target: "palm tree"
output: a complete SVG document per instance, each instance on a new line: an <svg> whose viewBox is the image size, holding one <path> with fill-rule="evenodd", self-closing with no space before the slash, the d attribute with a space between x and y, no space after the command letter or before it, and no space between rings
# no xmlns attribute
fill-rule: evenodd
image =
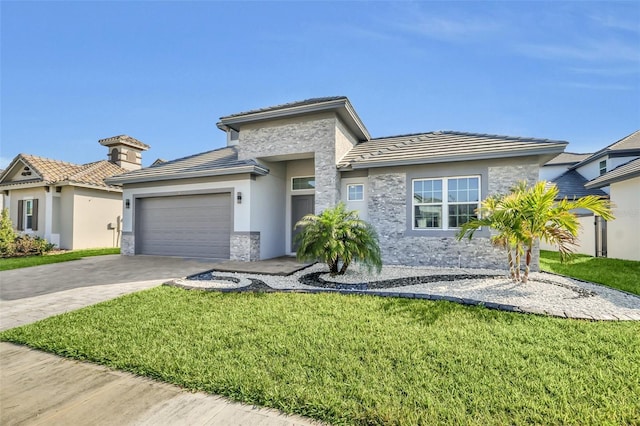
<svg viewBox="0 0 640 426"><path fill-rule="evenodd" d="M569 201L566 197L557 203L558 188L543 181L530 188L526 187L526 182L521 182L506 196L490 197L483 201L478 212L480 218L468 222L462 226L457 236L459 240L468 235L469 240L482 225L493 229L496 233L491 239L494 244L507 248L511 277L516 281L528 282L533 246L541 240L558 247L562 261L572 254L572 246L576 243L579 227L577 216L572 212L577 209L586 209L606 220L613 220L610 201L594 196L588 196ZM520 259L526 247L524 274L520 280Z"/></svg>
<svg viewBox="0 0 640 426"><path fill-rule="evenodd" d="M585 209L608 221L614 219L611 209L611 201L592 195L569 201L566 197L559 202L555 202L559 191L556 185L550 185L543 181L526 190L521 192L519 197L520 213L523 224L523 236L527 249L525 263L526 267L523 282L527 281L529 272L533 246L538 241L542 240L552 245L557 246L562 260L566 259L572 252L571 245L575 245L580 225L573 211L579 209Z"/></svg>
<svg viewBox="0 0 640 426"><path fill-rule="evenodd" d="M517 238L518 228L518 222L514 213L513 209L504 208L507 202L506 197L494 196L490 196L483 201L480 208L476 212L478 217L469 221L462 226L457 236L459 241L467 235L470 240L476 231L483 227L491 228L494 232L490 238L492 244L505 250L507 254L511 280L519 280L519 269L520 257L522 250Z"/></svg>
<svg viewBox="0 0 640 426"><path fill-rule="evenodd" d="M302 227L301 232L295 237L298 247L296 255L299 260L318 260L327 264L331 275L343 275L352 262L356 261L366 266L369 271L374 269L379 273L382 266L381 255L376 232L368 223L360 219L356 211L347 211L344 203L340 203L335 207L324 210L320 215L309 214L303 217L300 221L296 223L295 228Z"/></svg>

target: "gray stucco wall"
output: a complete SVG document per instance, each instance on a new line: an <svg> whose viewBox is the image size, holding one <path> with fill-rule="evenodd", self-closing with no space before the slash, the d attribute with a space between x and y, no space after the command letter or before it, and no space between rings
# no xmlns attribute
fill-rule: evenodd
<svg viewBox="0 0 640 426"><path fill-rule="evenodd" d="M303 158L299 154L307 154L314 159L316 184L315 203L316 213L335 205L339 199L339 176L336 166L336 133L337 117L332 113L307 116L302 118L252 124L241 127L239 137L239 159L279 157Z"/></svg>
<svg viewBox="0 0 640 426"><path fill-rule="evenodd" d="M524 179L531 183L537 181L538 165L533 159L514 160L511 164L507 161L465 163L376 170L370 170L368 181L368 199L369 221L378 232L384 264L396 264L453 267L490 268L507 269L506 255L504 251L491 245L488 231L478 234L471 240L456 241L455 231L419 231L411 229L411 179L422 177L448 177L473 174L479 174L483 180L483 198L490 194L507 192L518 181ZM539 252L536 247L532 264L532 270L538 270Z"/></svg>

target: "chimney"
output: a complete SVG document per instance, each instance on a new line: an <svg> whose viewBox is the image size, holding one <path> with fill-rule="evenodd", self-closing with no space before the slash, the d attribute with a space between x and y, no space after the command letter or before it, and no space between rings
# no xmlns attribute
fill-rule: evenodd
<svg viewBox="0 0 640 426"><path fill-rule="evenodd" d="M125 135L116 136L99 140L99 143L109 148L108 156L108 160L122 168L128 170L136 170L142 168L142 151L147 151L150 147L142 142L132 137Z"/></svg>

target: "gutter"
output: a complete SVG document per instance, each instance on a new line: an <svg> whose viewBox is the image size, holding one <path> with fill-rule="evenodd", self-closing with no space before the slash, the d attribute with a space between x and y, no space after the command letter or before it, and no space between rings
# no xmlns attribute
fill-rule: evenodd
<svg viewBox="0 0 640 426"><path fill-rule="evenodd" d="M220 169L212 171L181 172L154 176L147 175L126 177L126 176L105 179L106 183L120 186L124 184L163 181L205 177L222 176L247 173L262 176L269 174L269 169L263 167L252 165L232 168Z"/></svg>

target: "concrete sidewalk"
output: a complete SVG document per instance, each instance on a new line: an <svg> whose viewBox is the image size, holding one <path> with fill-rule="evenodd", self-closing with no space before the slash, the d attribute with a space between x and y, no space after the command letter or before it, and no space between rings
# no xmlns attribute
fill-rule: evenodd
<svg viewBox="0 0 640 426"><path fill-rule="evenodd" d="M193 425L249 425L274 426L313 425L312 421L296 416L286 416L276 411L231 402L223 398L200 393L189 393L177 387L105 368L101 366L69 360L9 343L0 343L0 424L5 425Z"/></svg>
<svg viewBox="0 0 640 426"><path fill-rule="evenodd" d="M239 425L287 426L319 424L300 417L284 415L274 410L252 407L232 402L223 398L202 393L190 393L177 387L88 363L82 363L7 343L0 343L0 424L5 425ZM162 284L165 280L155 280L77 288L16 300L0 300L0 329L5 330L120 296Z"/></svg>

